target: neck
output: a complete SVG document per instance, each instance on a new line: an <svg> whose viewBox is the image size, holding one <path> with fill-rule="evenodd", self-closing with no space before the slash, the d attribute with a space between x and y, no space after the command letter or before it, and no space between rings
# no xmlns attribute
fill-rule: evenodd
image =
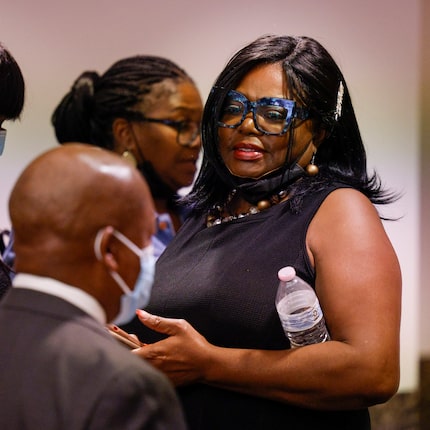
<svg viewBox="0 0 430 430"><path fill-rule="evenodd" d="M178 230L182 223L180 217L178 213L178 206L174 204L168 199L163 199L157 198L154 199L154 203L156 211L160 214L164 213L168 213L172 221L175 231L179 231Z"/></svg>
<svg viewBox="0 0 430 430"><path fill-rule="evenodd" d="M234 190L229 198L226 202L224 208L225 215L239 215L237 214L248 212L253 205L242 196L241 194Z"/></svg>
<svg viewBox="0 0 430 430"><path fill-rule="evenodd" d="M162 179L155 170L150 162L146 161L138 165L138 169L142 174L145 178L149 186L152 195L154 199L166 200L167 201L172 200L176 194L176 190L172 190Z"/></svg>

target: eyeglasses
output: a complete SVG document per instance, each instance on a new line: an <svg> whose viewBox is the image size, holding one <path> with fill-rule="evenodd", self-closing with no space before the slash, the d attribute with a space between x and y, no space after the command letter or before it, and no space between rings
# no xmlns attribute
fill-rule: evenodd
<svg viewBox="0 0 430 430"><path fill-rule="evenodd" d="M291 100L281 98L269 97L265 97L252 102L246 98L243 94L234 90L230 90L227 95L223 105L218 123L219 127L232 128L236 128L243 123L247 114L251 111L253 115L253 119L255 127L258 131L266 135L281 135L285 134L294 118L305 119L309 118L309 111L303 108L296 106L296 102Z"/></svg>
<svg viewBox="0 0 430 430"><path fill-rule="evenodd" d="M168 119L160 119L145 117L136 112L132 119L134 121L145 122L149 122L162 124L174 128L177 132L177 143L182 146L186 147L191 146L199 134L200 132L200 123L195 122L191 121L176 121Z"/></svg>

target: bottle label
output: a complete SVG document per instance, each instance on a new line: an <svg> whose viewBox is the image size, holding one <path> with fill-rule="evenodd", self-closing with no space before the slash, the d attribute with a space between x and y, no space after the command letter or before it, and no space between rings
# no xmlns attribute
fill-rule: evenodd
<svg viewBox="0 0 430 430"><path fill-rule="evenodd" d="M322 319L323 315L319 302L312 292L311 293L300 291L291 294L283 298L277 305L278 313L284 330L293 332L306 330L314 326ZM311 303L309 299L313 300Z"/></svg>

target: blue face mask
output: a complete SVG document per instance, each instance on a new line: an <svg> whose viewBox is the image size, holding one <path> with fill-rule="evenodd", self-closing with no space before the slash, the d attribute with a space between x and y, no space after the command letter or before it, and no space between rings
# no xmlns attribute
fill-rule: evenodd
<svg viewBox="0 0 430 430"><path fill-rule="evenodd" d="M0 157L2 154L4 149L6 137L6 130L1 128L0 129Z"/></svg>
<svg viewBox="0 0 430 430"><path fill-rule="evenodd" d="M111 323L118 325L126 324L132 320L136 314L136 310L144 307L148 304L150 297L154 278L155 260L152 244L142 249L138 247L124 235L118 231L114 230L113 235L140 258L140 271L133 290L131 290L120 275L116 272L110 272L110 274L124 293L121 297L120 308L120 312ZM99 230L94 243L95 254L98 260L102 259L100 247L103 230Z"/></svg>

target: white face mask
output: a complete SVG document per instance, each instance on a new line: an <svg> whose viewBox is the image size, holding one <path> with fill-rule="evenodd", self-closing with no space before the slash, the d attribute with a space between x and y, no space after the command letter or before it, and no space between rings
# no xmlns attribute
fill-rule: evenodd
<svg viewBox="0 0 430 430"><path fill-rule="evenodd" d="M152 244L142 249L137 246L119 231L114 230L113 235L119 240L128 248L140 258L140 271L133 290L130 289L122 278L117 272L112 271L109 273L124 293L121 297L120 308L120 312L112 322L117 325L121 325L130 322L134 317L137 309L142 308L148 304L152 288L154 278L155 262L155 258L153 254L153 248ZM94 250L97 258L100 262L102 258L101 249L101 242L103 230L98 231L94 244Z"/></svg>
<svg viewBox="0 0 430 430"><path fill-rule="evenodd" d="M2 154L4 149L6 136L7 131L4 129L0 128L0 157Z"/></svg>

